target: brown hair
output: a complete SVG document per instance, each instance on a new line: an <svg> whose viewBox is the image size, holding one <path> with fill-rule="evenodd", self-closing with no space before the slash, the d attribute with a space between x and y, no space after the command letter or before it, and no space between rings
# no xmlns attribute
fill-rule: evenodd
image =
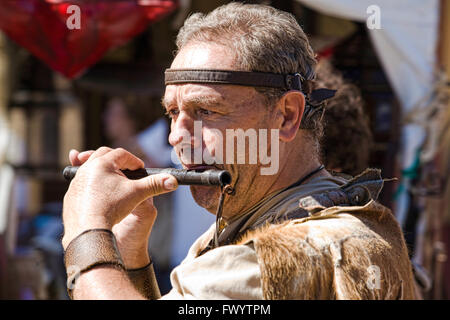
<svg viewBox="0 0 450 320"><path fill-rule="evenodd" d="M352 175L358 174L368 166L369 162L370 151L372 147L372 135L369 124L369 120L364 111L364 102L362 98L360 90L354 85L345 80L339 72L333 68L330 62L324 60L319 63L316 70L316 79L315 88L325 87L338 90L335 96L326 102L324 116L324 134L321 140L322 161L328 169L338 169L343 172Z"/></svg>

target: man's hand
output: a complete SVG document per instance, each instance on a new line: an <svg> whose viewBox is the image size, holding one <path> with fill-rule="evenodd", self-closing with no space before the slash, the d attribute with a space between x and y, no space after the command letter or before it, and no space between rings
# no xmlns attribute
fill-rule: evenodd
<svg viewBox="0 0 450 320"><path fill-rule="evenodd" d="M69 156L72 165L80 166L76 176L72 181L64 199L63 217L65 232L63 240L63 247L66 248L70 241L85 230L95 228L105 228L113 231L116 237L119 249L125 264L126 268L138 268L146 265L149 261L147 246L150 232L156 217L156 209L153 205L152 196L172 191L178 186L175 178L167 174L154 175L138 180L129 180L119 171L124 169L135 170L144 167L144 162L123 149L112 149L103 147L95 151L88 151L80 153L73 149Z"/></svg>

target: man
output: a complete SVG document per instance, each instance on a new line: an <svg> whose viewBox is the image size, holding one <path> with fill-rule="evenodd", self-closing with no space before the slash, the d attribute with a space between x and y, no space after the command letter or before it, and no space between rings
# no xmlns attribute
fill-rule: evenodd
<svg viewBox="0 0 450 320"><path fill-rule="evenodd" d="M319 162L319 140L322 127L319 107L323 99L331 96L328 90L311 91L316 61L307 38L293 16L266 6L231 3L206 15L196 14L187 19L177 38L178 53L166 75L166 89L163 104L172 120L169 140L185 168L201 170L215 168L228 170L232 176L232 184L226 188L230 194L218 188L202 186L191 186L191 191L196 202L217 216L217 222L193 244L185 260L171 273L172 289L163 299L414 299L411 268L402 234L391 212L375 201L383 182L377 170L370 170L349 181L330 175ZM81 166L65 197L63 214L65 230L63 244L69 279L69 291L75 299L123 299L160 298L145 245L157 214L150 197L177 189L177 181L170 175L155 175L135 181L128 180L119 170L143 168L143 162L125 150L102 148L81 153L72 150L70 157L72 164ZM258 161L252 162L255 150L249 147L239 156L239 143L232 139L223 144L223 138L239 131L246 133L250 145L252 132L257 132L261 141ZM234 161L220 161L225 152L228 160L229 150L235 151L238 159ZM192 154L209 155L192 163ZM267 171L268 160L272 160L271 169ZM261 145L268 151L261 155ZM267 141L269 128L272 137Z"/></svg>

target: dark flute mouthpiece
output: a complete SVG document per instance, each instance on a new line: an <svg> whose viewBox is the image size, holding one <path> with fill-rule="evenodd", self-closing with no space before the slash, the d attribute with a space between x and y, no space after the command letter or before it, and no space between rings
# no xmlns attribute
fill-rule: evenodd
<svg viewBox="0 0 450 320"><path fill-rule="evenodd" d="M122 170L126 177L133 180L140 179L149 175L164 173L172 174L177 180L179 185L193 185L216 186L225 186L231 183L231 176L229 172L225 170L208 170L202 171L188 170L169 168L145 168L132 171L130 170ZM64 178L69 181L73 179L79 167L77 166L68 166L64 169L63 174Z"/></svg>

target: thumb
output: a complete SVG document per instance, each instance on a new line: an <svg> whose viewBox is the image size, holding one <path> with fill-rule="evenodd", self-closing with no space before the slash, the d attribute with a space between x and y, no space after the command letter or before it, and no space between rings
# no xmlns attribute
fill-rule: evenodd
<svg viewBox="0 0 450 320"><path fill-rule="evenodd" d="M137 192L141 195L143 199L172 191L178 188L178 182L175 177L169 174L163 173L165 174L161 174L151 175L146 177L138 180L134 180L133 183L135 187L136 192Z"/></svg>

